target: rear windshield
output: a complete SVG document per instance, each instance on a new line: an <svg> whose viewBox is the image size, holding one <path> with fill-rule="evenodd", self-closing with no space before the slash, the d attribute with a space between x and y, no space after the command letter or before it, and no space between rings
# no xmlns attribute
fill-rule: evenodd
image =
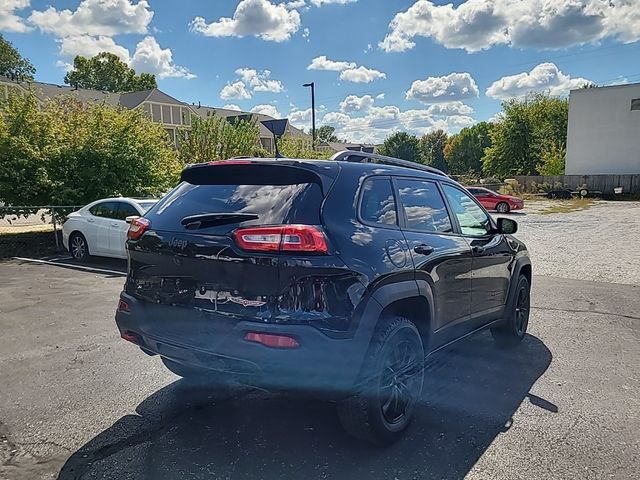
<svg viewBox="0 0 640 480"><path fill-rule="evenodd" d="M320 209L323 198L321 187L316 183L297 183L274 185L259 184L257 181L250 183L193 185L184 181L156 204L144 217L150 219L153 230L182 231L186 230L180 221L187 216L212 213L245 213L254 215L258 218L242 221L224 226L224 230L232 230L241 222L243 226L254 225L304 224L313 225L320 225ZM199 229L204 233L212 228Z"/></svg>

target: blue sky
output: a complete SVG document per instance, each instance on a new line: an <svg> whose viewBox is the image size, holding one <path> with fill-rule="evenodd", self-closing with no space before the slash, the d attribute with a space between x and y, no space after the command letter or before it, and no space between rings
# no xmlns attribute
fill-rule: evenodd
<svg viewBox="0 0 640 480"><path fill-rule="evenodd" d="M636 0L489 0L443 1L431 0L184 0L178 1L110 0L1 0L0 5L0 32L37 66L37 80L62 84L65 70L76 54L92 55L102 50L113 51L137 70L157 74L160 89L181 100L219 107L229 105L290 118L294 124L308 128L310 121L310 95L301 84L315 81L318 124L334 124L340 136L352 141L378 142L394 130L405 130L418 135L440 127L452 133L475 122L492 118L500 110L500 101L535 90L563 96L586 81L609 84L640 81L640 10Z"/></svg>

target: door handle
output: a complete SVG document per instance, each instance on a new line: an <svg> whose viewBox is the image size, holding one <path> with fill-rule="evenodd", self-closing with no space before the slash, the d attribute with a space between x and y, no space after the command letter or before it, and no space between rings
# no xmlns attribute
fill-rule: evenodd
<svg viewBox="0 0 640 480"><path fill-rule="evenodd" d="M119 225L118 223L112 223L111 226L116 227L120 226Z"/></svg>
<svg viewBox="0 0 640 480"><path fill-rule="evenodd" d="M419 244L421 245L416 245L414 248L414 252L418 254L427 255L428 255L434 252L434 248L428 245L424 244Z"/></svg>
<svg viewBox="0 0 640 480"><path fill-rule="evenodd" d="M472 253L477 254L482 254L486 251L485 247L479 246L473 246L472 249Z"/></svg>
<svg viewBox="0 0 640 480"><path fill-rule="evenodd" d="M92 223L96 222L95 221L95 220L91 218L87 218L87 222Z"/></svg>

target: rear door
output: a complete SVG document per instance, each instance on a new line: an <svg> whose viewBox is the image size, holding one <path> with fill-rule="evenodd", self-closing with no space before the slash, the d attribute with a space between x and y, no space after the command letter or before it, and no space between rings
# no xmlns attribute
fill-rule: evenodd
<svg viewBox="0 0 640 480"><path fill-rule="evenodd" d="M321 204L326 190L321 178L315 173L283 165L226 165L221 161L219 166L204 167L187 175L188 181L184 181L144 215L150 222L150 228L138 241L129 240L129 275L125 290L140 299L174 308L176 312L157 319L152 326L154 334L173 336L198 332L211 328L211 321L206 320L207 315L214 317L217 325L230 325L240 320L273 321L279 310L279 253L275 251L246 251L234 239L234 231L240 228L299 224L319 225ZM206 342L205 335L201 338L193 337L194 342ZM175 322L175 315L179 315L182 322ZM200 313L195 315L186 315L187 311Z"/></svg>
<svg viewBox="0 0 640 480"><path fill-rule="evenodd" d="M435 318L432 319L436 337L436 345L444 343L460 335L470 314L472 258L469 244L454 232L453 225L440 190L435 182L422 179L396 178L395 182L401 207L401 228L408 243L415 268L415 280L427 282L430 286L434 297Z"/></svg>
<svg viewBox="0 0 640 480"><path fill-rule="evenodd" d="M116 218L111 221L110 228L109 249L112 255L122 258L126 258L126 245L128 226L125 219L130 216L139 216L140 213L136 207L130 203L125 201L119 201L116 213Z"/></svg>
<svg viewBox="0 0 640 480"><path fill-rule="evenodd" d="M87 219L89 225L88 229L90 233L87 239L89 246L89 250L92 254L111 255L111 223L115 221L117 217L118 202L112 201L98 203L89 209L90 214Z"/></svg>

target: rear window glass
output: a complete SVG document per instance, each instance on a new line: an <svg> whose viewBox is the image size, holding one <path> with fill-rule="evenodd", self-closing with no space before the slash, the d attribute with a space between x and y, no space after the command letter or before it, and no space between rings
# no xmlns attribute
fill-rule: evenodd
<svg viewBox="0 0 640 480"><path fill-rule="evenodd" d="M366 181L363 186L362 198L360 205L360 215L363 221L371 223L386 225L397 225L396 207L390 179L386 178L374 178Z"/></svg>
<svg viewBox="0 0 640 480"><path fill-rule="evenodd" d="M144 216L151 220L152 228L160 230L185 231L180 221L187 216L211 213L244 213L257 215L256 219L243 221L241 225L266 225L297 224L320 225L320 210L323 197L320 185L315 183L297 183L278 185L268 185L251 183L194 185L184 181L161 200ZM225 225L224 230L234 229L236 225Z"/></svg>

